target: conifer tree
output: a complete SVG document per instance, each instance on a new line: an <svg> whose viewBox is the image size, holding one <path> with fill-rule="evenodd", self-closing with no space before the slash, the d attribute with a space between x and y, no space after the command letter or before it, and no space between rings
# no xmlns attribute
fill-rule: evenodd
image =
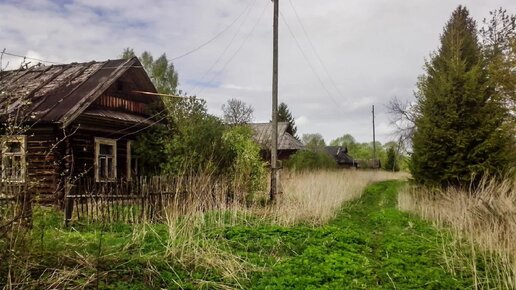
<svg viewBox="0 0 516 290"><path fill-rule="evenodd" d="M396 172L399 171L399 165L397 161L396 154L396 152L394 146L390 146L387 151L387 160L385 164L385 170L390 171Z"/></svg>
<svg viewBox="0 0 516 290"><path fill-rule="evenodd" d="M421 184L437 186L473 186L484 173L499 175L504 174L510 167L508 150L512 137L502 126L506 111L497 98L493 98L493 91L489 88L485 65L477 37L476 24L465 7L459 6L452 14L441 36L441 46L426 64L426 73L419 79L417 98L419 114L415 122L416 129L412 138L413 148L411 171L415 181Z"/></svg>
<svg viewBox="0 0 516 290"><path fill-rule="evenodd" d="M283 102L279 105L278 110L278 121L281 122L288 122L289 124L287 130L288 134L289 133L297 139L299 139L297 135L297 127L296 127L294 118L289 110L287 105Z"/></svg>

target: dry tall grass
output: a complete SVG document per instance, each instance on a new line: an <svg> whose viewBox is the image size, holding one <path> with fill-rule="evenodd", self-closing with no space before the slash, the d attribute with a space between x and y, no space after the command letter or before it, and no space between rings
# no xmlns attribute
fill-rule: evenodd
<svg viewBox="0 0 516 290"><path fill-rule="evenodd" d="M52 228L53 236L58 237L58 243L67 243L67 246L55 254L60 256L60 263L47 268L39 277L33 273L40 271L40 262L37 256L30 253L42 243L31 238L32 234L28 233L25 244L16 243L9 247L13 253L20 253L9 257L10 261L21 261L15 268L6 270L15 278L8 279L6 288L29 287L44 289L92 287L107 277L109 271L103 271L99 263L108 257L116 261L115 252L139 251L133 255L126 255L119 263L135 263L141 266L148 280L149 285L158 287L161 277L153 262L167 263L172 271L179 265L182 270L190 271L192 277L177 277L176 285L180 288L185 278L200 288L220 289L241 288L249 273L256 270L256 266L236 255L227 241L219 236L222 228L235 225L261 224L274 223L282 225L290 225L298 223L319 224L327 222L336 215L344 202L358 198L368 184L380 180L405 178L407 175L376 171L321 171L301 173L285 173L282 179L283 191L274 204L265 203L268 196L267 192L251 195L245 192L236 192L238 187L233 182L220 180L208 174L187 177L181 182L174 199L166 203L167 207L163 209L165 219L163 224L145 223L134 225L131 234L123 245L103 245L102 237L110 232L90 232L86 234L71 232L67 229ZM76 249L92 243L98 243L99 253L80 253ZM210 281L209 276L198 278L199 272L217 272L218 281ZM158 241L149 252L148 240ZM228 192L234 192L233 196L228 196Z"/></svg>
<svg viewBox="0 0 516 290"><path fill-rule="evenodd" d="M200 266L217 270L225 280L233 284L240 285L241 279L246 279L246 274L255 267L238 257L232 254L228 245L219 240L215 244L209 234L213 228L249 223L249 219L258 219L283 225L290 225L298 223L319 224L325 223L334 217L345 202L359 197L366 186L372 182L389 179L399 179L406 178L407 174L378 171L319 171L314 172L283 174L283 192L274 205L264 205L256 200L251 204L242 200L247 194L236 194L236 198L228 201L226 195L228 191L224 186L219 187L220 191L212 193L209 199L201 192L213 181L210 176L197 177L195 183L189 183L188 192L199 193L176 199L169 206L166 212L169 237L164 243L167 249L166 256L180 262L187 268ZM254 196L262 200L267 197L267 193L263 192ZM228 286L219 283L211 287L221 287ZM199 285L207 281L198 281Z"/></svg>
<svg viewBox="0 0 516 290"><path fill-rule="evenodd" d="M424 189L408 188L399 195L399 207L404 210L416 213L440 226L444 226L452 229L452 239L443 239L443 254L449 269L453 273L457 273L457 269L466 267L473 273L475 280L475 289L516 289L516 180L507 180L503 182L498 182L494 180L485 180L477 190L465 191L451 188L445 191L433 192Z"/></svg>
<svg viewBox="0 0 516 290"><path fill-rule="evenodd" d="M268 213L274 221L282 225L289 225L299 223L306 223L315 225L324 223L335 217L344 202L358 198L368 184L378 181L392 179L404 179L409 176L405 173L395 173L383 171L368 171L346 170L340 170L338 171L322 171L286 174L283 179L283 193L280 197L278 203L272 207Z"/></svg>

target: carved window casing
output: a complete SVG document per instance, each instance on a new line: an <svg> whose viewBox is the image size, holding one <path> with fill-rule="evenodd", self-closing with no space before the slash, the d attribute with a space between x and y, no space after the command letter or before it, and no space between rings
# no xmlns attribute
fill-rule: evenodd
<svg viewBox="0 0 516 290"><path fill-rule="evenodd" d="M9 182L19 182L21 183L26 181L26 170L27 172L26 163L26 143L26 136L22 135L18 135L14 136L1 136L1 146L2 158L1 163L2 175L2 181Z"/></svg>
<svg viewBox="0 0 516 290"><path fill-rule="evenodd" d="M116 181L117 175L117 145L115 139L100 138L96 137L95 140L95 182L111 182Z"/></svg>

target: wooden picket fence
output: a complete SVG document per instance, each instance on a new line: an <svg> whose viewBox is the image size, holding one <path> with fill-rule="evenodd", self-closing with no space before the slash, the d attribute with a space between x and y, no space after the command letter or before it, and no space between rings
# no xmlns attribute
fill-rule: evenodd
<svg viewBox="0 0 516 290"><path fill-rule="evenodd" d="M70 186L65 196L64 211L66 225L76 222L95 223L130 223L155 222L165 220L165 211L172 203L187 202L189 197L199 195L207 197L213 196L213 192L220 192L219 183L211 183L198 192L191 192L191 183L196 180L164 176L156 176L154 177L142 177L131 181L97 182L91 179L81 179L76 181Z"/></svg>

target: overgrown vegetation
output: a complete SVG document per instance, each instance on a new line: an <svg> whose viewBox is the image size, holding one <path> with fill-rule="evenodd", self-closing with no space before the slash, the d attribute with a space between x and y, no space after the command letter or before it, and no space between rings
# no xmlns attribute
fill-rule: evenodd
<svg viewBox="0 0 516 290"><path fill-rule="evenodd" d="M286 167L291 170L298 171L314 170L323 169L329 169L336 168L337 164L334 158L326 152L322 150L312 150L309 149L305 150L301 150L292 155L286 162Z"/></svg>
<svg viewBox="0 0 516 290"><path fill-rule="evenodd" d="M1 282L16 288L32 289L96 287L108 289L137 289L160 288L206 289L251 288L255 289L286 288L338 288L344 285L357 289L385 288L410 289L448 289L467 288L473 285L473 274L466 271L461 272L462 276L452 277L444 269L446 262L441 253L441 234L425 222L396 210L396 191L403 184L398 181L383 182L369 187L361 199L339 208L343 201L359 197L361 190L359 185L375 179L389 177L364 172L334 173L323 172L291 176L285 187L285 198L293 201L269 210L261 206L247 207L219 202L217 208L201 208L207 204L199 198L180 200L167 213L166 223L134 225L77 225L73 228L62 228L60 215L45 209L37 209L34 227L19 243L15 251L0 251L11 256L10 260L2 258L0 264ZM333 212L333 215L314 219L311 214L292 220L279 219L270 213L288 218L296 208L298 212L317 206L326 207L326 211L320 210L315 212ZM308 194L313 188L320 188L319 200ZM352 183L361 180L354 185L340 183L345 178ZM299 191L309 183L313 183L309 188ZM334 187L323 185L331 181ZM287 205L292 211L282 211ZM348 192L349 185L354 188L352 192ZM332 198L346 196L337 201ZM11 261L10 268L4 261Z"/></svg>
<svg viewBox="0 0 516 290"><path fill-rule="evenodd" d="M451 242L443 241L444 256L448 270L455 275L459 275L458 271L465 268L474 275L475 289L516 289L516 245L514 241L516 237L516 180L506 180L502 182L495 179L482 179L479 186L475 189L463 190L455 188L442 189L437 192L422 188L409 187L400 193L399 200L400 209L415 213L433 222L439 227L452 229Z"/></svg>

